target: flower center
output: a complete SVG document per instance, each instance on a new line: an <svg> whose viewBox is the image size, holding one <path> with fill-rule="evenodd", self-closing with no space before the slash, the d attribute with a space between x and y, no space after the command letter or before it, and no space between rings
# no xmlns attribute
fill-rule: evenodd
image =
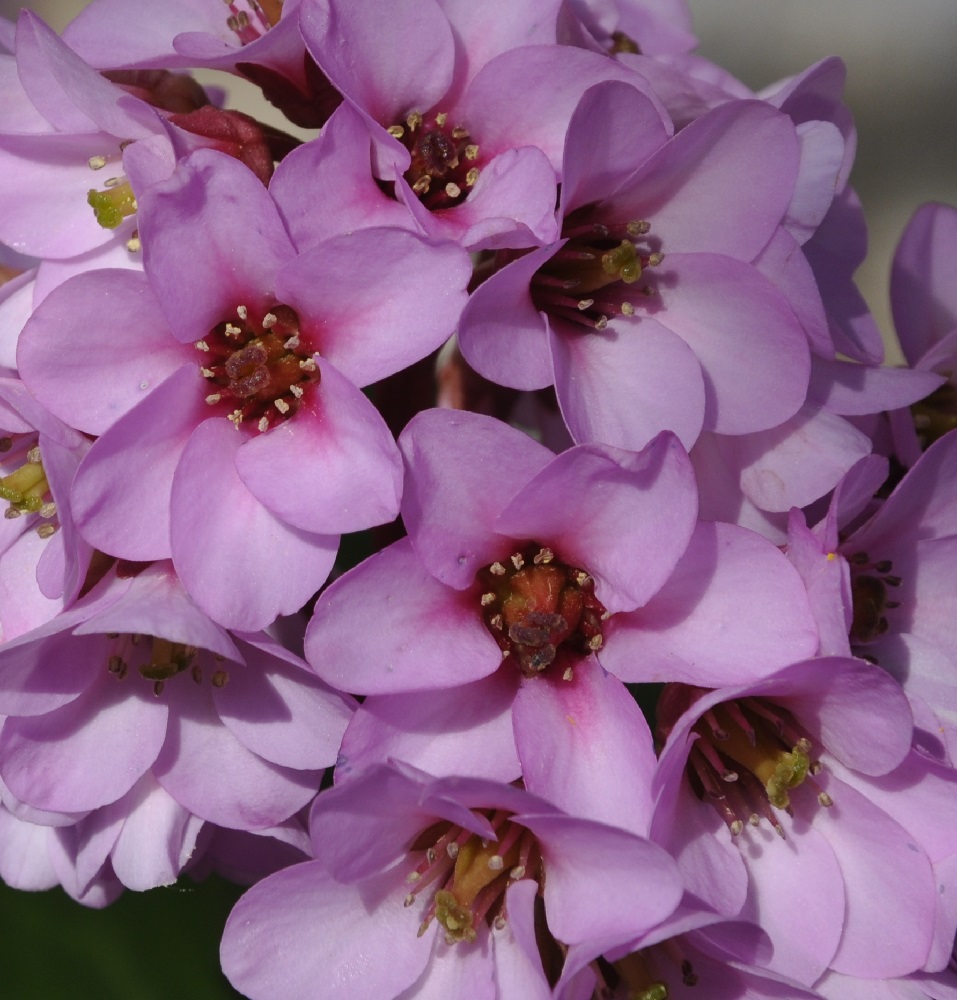
<svg viewBox="0 0 957 1000"><path fill-rule="evenodd" d="M424 205L430 210L449 208L463 202L479 177L478 159L479 147L471 141L468 130L461 125L449 126L446 113L440 112L424 116L418 112L411 112L403 124L394 124L387 130L408 149L411 155L411 164L405 174L405 178Z"/></svg>
<svg viewBox="0 0 957 1000"><path fill-rule="evenodd" d="M319 382L320 373L314 357L301 342L298 314L286 305L275 305L263 315L255 315L243 304L237 307L235 321L222 321L194 346L205 354L200 370L212 390L206 397L207 405L220 407L237 428L245 421L254 422L260 433L292 417L298 411L307 388Z"/></svg>
<svg viewBox="0 0 957 1000"><path fill-rule="evenodd" d="M899 602L888 600L888 588L900 587L901 578L890 574L894 564L889 560L872 562L866 553L856 552L847 559L851 569L851 582L853 613L849 636L852 644L863 645L874 641L887 631L889 624L885 614L887 610L899 607Z"/></svg>
<svg viewBox="0 0 957 1000"><path fill-rule="evenodd" d="M596 975L597 985L593 1000L604 997L621 996L631 1000L667 1000L671 995L667 985L667 979L680 979L684 986L692 987L698 984L698 977L690 960L685 957L679 938L671 938L660 944L631 953L612 961L601 957L591 964ZM662 974L662 969L666 969L667 975Z"/></svg>
<svg viewBox="0 0 957 1000"><path fill-rule="evenodd" d="M43 467L39 448L35 443L27 445L27 441L36 441L35 434L17 435L18 441L9 436L0 437L0 466L15 465L14 470L0 477L0 499L9 503L4 515L7 519L15 519L26 513L36 513L44 520L37 528L40 538L47 538L54 534L58 526L56 519L56 506L53 501Z"/></svg>
<svg viewBox="0 0 957 1000"><path fill-rule="evenodd" d="M108 657L107 666L110 673L119 680L125 680L131 668L136 670L143 679L152 682L153 692L157 697L161 695L168 680L188 670L195 684L201 684L203 680L202 660L212 660L214 668L210 673L210 682L214 687L221 688L229 681L228 671L217 666L226 659L218 654L211 654L189 645L147 635L110 633L108 637L115 641L114 650Z"/></svg>
<svg viewBox="0 0 957 1000"><path fill-rule="evenodd" d="M497 839L492 842L450 823L440 823L424 831L412 845L412 851L425 852L419 863L406 877L411 889L404 901L406 907L412 906L424 889L431 888L433 895L418 932L421 937L435 918L445 930L446 943L475 941L477 924L484 919L491 925L504 926L504 899L506 890L512 882L528 877L541 880L541 855L533 835L525 828L510 822L508 812L483 812L490 821Z"/></svg>
<svg viewBox="0 0 957 1000"><path fill-rule="evenodd" d="M531 282L531 297L537 308L551 315L590 329L604 330L610 319L620 316L632 317L636 310L635 300L655 295L655 287L647 282L647 270L658 266L664 259L664 254L650 244L660 241L647 239L651 227L647 221L639 220L609 225L576 221L577 211L565 220L562 235L567 241L534 275Z"/></svg>
<svg viewBox="0 0 957 1000"><path fill-rule="evenodd" d="M924 450L947 433L957 428L957 387L952 380L936 388L928 397L910 406L914 423L921 445Z"/></svg>
<svg viewBox="0 0 957 1000"><path fill-rule="evenodd" d="M485 624L506 656L514 656L521 673L530 677L541 673L555 661L561 647L581 656L597 651L602 645L602 622L609 615L594 593L594 581L585 571L561 562L548 547L532 542L513 553L505 563L495 562L479 571L475 577L481 588L481 606ZM571 666L566 666L565 679L571 678Z"/></svg>
<svg viewBox="0 0 957 1000"><path fill-rule="evenodd" d="M763 817L783 839L784 830L771 807L792 813L790 793L807 781L814 786L813 776L821 772L821 763L811 757L812 743L788 711L762 698L748 697L719 704L705 712L692 729L698 736L689 753L687 770L692 786L700 798L709 798L734 836L740 835L746 821L756 827ZM665 687L659 706L659 738L668 731L684 709L701 694L701 690L678 684L672 684ZM827 807L833 803L827 792L819 791L817 798L820 805Z"/></svg>
<svg viewBox="0 0 957 1000"><path fill-rule="evenodd" d="M242 45L247 45L260 37L280 20L284 0L242 0L238 3L231 0L226 0L226 5L231 13L226 22L227 26L237 37Z"/></svg>

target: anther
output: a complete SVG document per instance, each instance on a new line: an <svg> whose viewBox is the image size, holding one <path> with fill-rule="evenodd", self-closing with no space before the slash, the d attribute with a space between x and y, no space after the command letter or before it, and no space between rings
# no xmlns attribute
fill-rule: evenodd
<svg viewBox="0 0 957 1000"><path fill-rule="evenodd" d="M290 408L289 404L282 399L278 398L274 400L274 405L279 412L284 415L289 412Z"/></svg>
<svg viewBox="0 0 957 1000"><path fill-rule="evenodd" d="M820 792L817 797L819 804L823 807L831 807L833 804L833 798L826 792Z"/></svg>
<svg viewBox="0 0 957 1000"><path fill-rule="evenodd" d="M230 323L226 322L224 332L225 336L232 336L237 337L242 333L241 328Z"/></svg>
<svg viewBox="0 0 957 1000"><path fill-rule="evenodd" d="M488 592L481 595L480 602L482 606L487 606L495 601L497 596L492 592Z"/></svg>
<svg viewBox="0 0 957 1000"><path fill-rule="evenodd" d="M248 317L248 308L244 305L240 305L236 307L236 314L242 321L246 321Z"/></svg>
<svg viewBox="0 0 957 1000"><path fill-rule="evenodd" d="M194 343L195 348L204 352L209 352L210 348L206 341L200 340Z"/></svg>
<svg viewBox="0 0 957 1000"><path fill-rule="evenodd" d="M262 321L262 328L265 330L271 329L277 323L277 318L275 314L271 312L265 314Z"/></svg>
<svg viewBox="0 0 957 1000"><path fill-rule="evenodd" d="M444 189L447 196L452 199L458 198L461 194L461 188L453 182L450 182L446 184Z"/></svg>
<svg viewBox="0 0 957 1000"><path fill-rule="evenodd" d="M467 171L465 181L467 186L471 187L475 185L479 177L480 173L479 168L473 167Z"/></svg>
<svg viewBox="0 0 957 1000"><path fill-rule="evenodd" d="M489 570L490 573L495 576L502 576L505 574L506 570L503 564L497 561L490 565Z"/></svg>
<svg viewBox="0 0 957 1000"><path fill-rule="evenodd" d="M533 563L537 565L550 563L554 558L554 554L552 550L543 546L533 558Z"/></svg>
<svg viewBox="0 0 957 1000"><path fill-rule="evenodd" d="M414 111L409 114L406 119L406 123L411 131L413 131L423 122L423 117L421 113Z"/></svg>
<svg viewBox="0 0 957 1000"><path fill-rule="evenodd" d="M509 874L509 878L513 880L520 880L525 876L526 870L525 865L517 865L510 870Z"/></svg>
<svg viewBox="0 0 957 1000"><path fill-rule="evenodd" d="M89 158L88 163L91 170L97 170L101 169L106 165L107 161L106 157L101 155L94 155Z"/></svg>
<svg viewBox="0 0 957 1000"><path fill-rule="evenodd" d="M134 233L126 242L126 247L129 253L137 253L141 251L142 247L142 242L138 235L138 231Z"/></svg>
<svg viewBox="0 0 957 1000"><path fill-rule="evenodd" d="M153 690L154 696L158 697L162 694L165 685L164 681L160 680L154 682L153 686Z"/></svg>
<svg viewBox="0 0 957 1000"><path fill-rule="evenodd" d="M440 127L444 127L447 121L447 112L440 112L435 114L435 123Z"/></svg>
<svg viewBox="0 0 957 1000"><path fill-rule="evenodd" d="M512 555L510 559L516 571L521 570L524 565L524 559L521 553L517 552Z"/></svg>
<svg viewBox="0 0 957 1000"><path fill-rule="evenodd" d="M269 429L269 422L268 417L264 416L260 418L257 427L260 432L264 432Z"/></svg>
<svg viewBox="0 0 957 1000"><path fill-rule="evenodd" d="M215 672L212 676L211 681L212 685L217 688L223 688L228 681L228 672L220 670Z"/></svg>
<svg viewBox="0 0 957 1000"><path fill-rule="evenodd" d="M446 847L446 851L448 855L452 860L456 859L459 853L459 844L453 841L448 843Z"/></svg>
<svg viewBox="0 0 957 1000"><path fill-rule="evenodd" d="M299 361L299 368L304 371L311 372L316 370L317 366L314 358L308 358Z"/></svg>
<svg viewBox="0 0 957 1000"><path fill-rule="evenodd" d="M300 346L300 339L297 335L293 335L285 341L283 345L284 349L291 351Z"/></svg>
<svg viewBox="0 0 957 1000"><path fill-rule="evenodd" d="M214 393L216 394L211 394L205 397L205 402L210 405L214 405L220 401L222 397L220 393Z"/></svg>
<svg viewBox="0 0 957 1000"><path fill-rule="evenodd" d="M45 540L55 534L57 529L56 525L48 523L41 524L36 527L36 533L39 538Z"/></svg>
<svg viewBox="0 0 957 1000"><path fill-rule="evenodd" d="M577 306L578 310L583 312L587 311L594 303L594 299L582 299L578 301Z"/></svg>
<svg viewBox="0 0 957 1000"><path fill-rule="evenodd" d="M295 384L290 386L290 391L293 396L298 399L302 398L304 394L304 391L301 386Z"/></svg>
<svg viewBox="0 0 957 1000"><path fill-rule="evenodd" d="M573 680L574 674L572 666L568 666L564 671L562 677L563 680L569 682Z"/></svg>
<svg viewBox="0 0 957 1000"><path fill-rule="evenodd" d="M504 859L499 855L491 855L487 861L487 865L490 870L496 871L500 871L504 869Z"/></svg>
<svg viewBox="0 0 957 1000"><path fill-rule="evenodd" d="M405 133L405 129L400 125L391 125L387 130L390 135L397 139L401 139Z"/></svg>

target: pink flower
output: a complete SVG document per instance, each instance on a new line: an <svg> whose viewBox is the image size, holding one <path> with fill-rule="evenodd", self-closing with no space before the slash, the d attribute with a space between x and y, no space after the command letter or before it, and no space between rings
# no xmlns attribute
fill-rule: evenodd
<svg viewBox="0 0 957 1000"><path fill-rule="evenodd" d="M615 936L638 937L670 915L680 900L681 888L673 862L663 850L625 831L564 813L519 788L466 778L439 779L395 763L374 767L317 797L310 823L317 860L285 870L258 883L237 903L226 926L221 951L222 967L234 985L254 1000L282 997L291 1000L321 995L328 1000L359 995L374 1000L389 1000L410 987L425 994L443 993L455 982L464 997L486 996L496 987L504 996L548 996L548 985L534 931L537 896L542 901L549 934L566 946Z"/></svg>
<svg viewBox="0 0 957 1000"><path fill-rule="evenodd" d="M249 170L230 157L206 149L189 156L169 181L148 191L140 208L145 274L99 270L64 283L39 306L20 341L19 364L32 391L70 424L98 437L77 476L72 497L81 534L104 552L135 560L172 559L186 588L215 619L233 628L261 629L281 613L294 613L319 588L332 566L340 533L391 520L397 512L402 480L399 453L385 423L359 389L419 359L444 341L458 317L470 268L466 254L452 245L436 246L399 230L368 230L330 239L297 256L267 191ZM68 317L95 309L105 295L112 307L82 338L74 336Z"/></svg>

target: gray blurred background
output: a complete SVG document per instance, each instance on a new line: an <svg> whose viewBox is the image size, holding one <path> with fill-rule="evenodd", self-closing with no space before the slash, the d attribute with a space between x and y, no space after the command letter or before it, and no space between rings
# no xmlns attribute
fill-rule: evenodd
<svg viewBox="0 0 957 1000"><path fill-rule="evenodd" d="M856 117L860 137L858 159L852 179L862 199L871 229L871 255L858 274L862 289L885 332L890 330L886 285L893 250L902 229L913 210L923 201L939 200L957 204L957 0L911 0L907 5L894 0L690 0L702 55L716 61L755 89L797 72L826 55L839 54L848 64L849 78L846 99ZM29 4L0 0L0 14L13 19L21 6L31 6L59 30L85 5L84 0L34 0ZM240 88L229 83L238 101ZM242 90L244 108L250 92Z"/></svg>

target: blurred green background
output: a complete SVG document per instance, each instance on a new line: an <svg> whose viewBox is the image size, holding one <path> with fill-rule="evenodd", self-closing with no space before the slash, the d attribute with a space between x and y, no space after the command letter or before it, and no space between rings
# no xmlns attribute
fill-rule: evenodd
<svg viewBox="0 0 957 1000"><path fill-rule="evenodd" d="M59 889L41 893L22 893L0 884L0 996L6 1000L228 1000L239 997L220 972L218 956L219 941L228 913L243 890L215 877L197 885L184 878L178 885L142 893L127 892L105 910L90 910L76 903Z"/></svg>

